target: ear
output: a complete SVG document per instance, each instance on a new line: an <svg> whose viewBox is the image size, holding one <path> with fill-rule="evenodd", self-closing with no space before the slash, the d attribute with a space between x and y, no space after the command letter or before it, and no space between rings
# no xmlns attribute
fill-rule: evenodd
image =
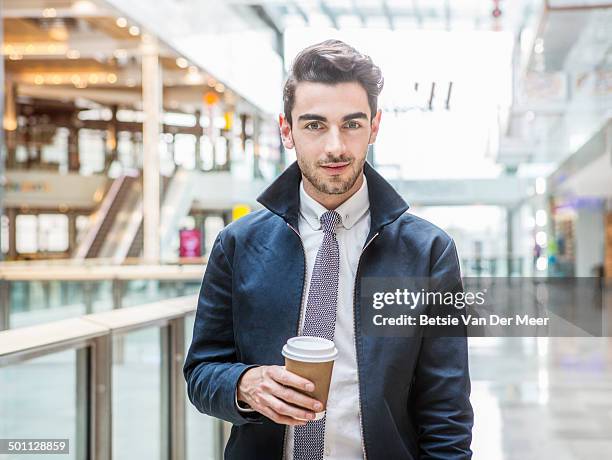
<svg viewBox="0 0 612 460"><path fill-rule="evenodd" d="M378 109L376 114L372 120L371 125L371 130L370 137L368 143L370 144L374 144L379 130L382 113L381 109Z"/></svg>
<svg viewBox="0 0 612 460"><path fill-rule="evenodd" d="M294 142L293 142L291 126L286 118L283 114L279 114L279 120L280 132L283 145L287 149L294 149Z"/></svg>

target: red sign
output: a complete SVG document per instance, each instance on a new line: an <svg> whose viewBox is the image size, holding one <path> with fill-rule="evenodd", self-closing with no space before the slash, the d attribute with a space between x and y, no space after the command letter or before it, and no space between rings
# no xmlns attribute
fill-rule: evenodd
<svg viewBox="0 0 612 460"><path fill-rule="evenodd" d="M201 257L201 234L199 230L195 229L193 230L180 230L179 234L180 236L180 244L179 253L180 257Z"/></svg>

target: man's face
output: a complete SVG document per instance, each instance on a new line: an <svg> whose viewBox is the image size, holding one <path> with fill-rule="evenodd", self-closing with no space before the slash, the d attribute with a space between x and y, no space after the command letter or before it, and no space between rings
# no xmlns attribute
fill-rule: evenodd
<svg viewBox="0 0 612 460"><path fill-rule="evenodd" d="M296 88L294 106L292 112L292 126L281 116L281 132L284 146L289 149L295 148L298 164L304 177L321 193L337 195L345 193L353 187L362 172L369 144L375 141L380 121L380 110L371 121L371 113L365 89L358 82L339 83L334 85L308 82L299 82Z"/></svg>

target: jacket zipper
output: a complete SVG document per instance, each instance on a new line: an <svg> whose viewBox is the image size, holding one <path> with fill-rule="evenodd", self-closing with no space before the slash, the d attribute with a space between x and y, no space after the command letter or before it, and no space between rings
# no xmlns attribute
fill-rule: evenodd
<svg viewBox="0 0 612 460"><path fill-rule="evenodd" d="M300 303L300 307L298 319L297 328L295 336L299 335L300 326L301 324L302 313L304 302L304 297L306 274L306 254L304 246L301 237L299 233L292 225L287 222L287 226L298 236L303 253L304 263L304 267L302 285L302 291ZM283 446L282 451L281 460L283 460L285 456L285 449L288 427L286 424L283 437Z"/></svg>
<svg viewBox="0 0 612 460"><path fill-rule="evenodd" d="M367 456L365 446L365 441L362 417L362 413L361 390L359 380L359 360L356 340L357 332L356 304L357 286L361 261L363 254L366 249L370 244L379 234L379 232L377 232L367 241L362 250L358 262L354 285L354 296L353 300L354 318L354 344L358 369L357 370L357 377L359 401L358 412L361 435L361 444L364 460L367 460Z"/></svg>

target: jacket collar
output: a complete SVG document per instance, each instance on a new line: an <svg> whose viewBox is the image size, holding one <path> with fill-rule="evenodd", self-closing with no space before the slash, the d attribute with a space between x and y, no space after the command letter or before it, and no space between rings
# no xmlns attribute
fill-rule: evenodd
<svg viewBox="0 0 612 460"><path fill-rule="evenodd" d="M369 238L383 227L393 222L405 212L409 207L403 199L387 181L366 161L364 168L364 173L367 180L370 205L371 228ZM299 187L301 179L301 173L297 161L289 166L271 185L267 187L256 200L272 212L282 217L285 221L296 229L298 228L299 204Z"/></svg>

